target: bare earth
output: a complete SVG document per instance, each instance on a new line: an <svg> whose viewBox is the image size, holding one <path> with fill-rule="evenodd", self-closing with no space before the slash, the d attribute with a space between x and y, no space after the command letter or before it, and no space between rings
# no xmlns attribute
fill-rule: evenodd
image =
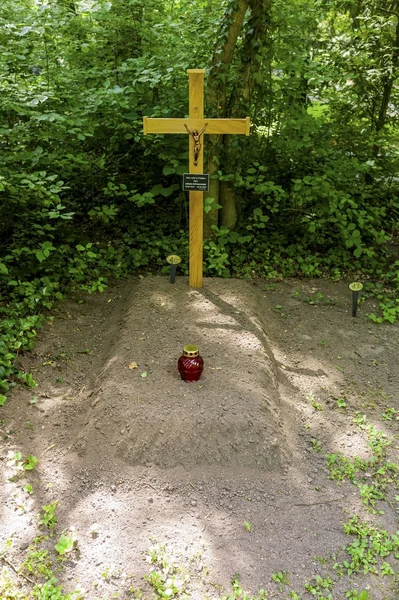
<svg viewBox="0 0 399 600"><path fill-rule="evenodd" d="M100 295L74 297L58 306L40 332L34 353L20 357L22 368L33 373L39 385L33 390L17 388L1 411L1 517L0 530L2 543L12 537L11 558L19 566L38 529L36 516L42 506L59 499L57 533L74 528L78 550L70 554L58 577L68 590L84 587L84 598L135 598L132 587L151 597L144 576L149 573L148 548L163 543L175 562L185 567L191 578L187 586L192 598L217 598L227 591L234 576L240 574L240 585L253 593L263 587L271 598L284 598L295 588L301 598L310 598L303 585L317 574L325 576L332 568L314 557L329 557L350 541L342 526L355 513L393 533L398 529L396 504L381 503L384 515L371 515L362 504L358 488L348 481L342 484L329 480L323 454L340 452L349 457L369 455L365 434L352 422L356 410L367 415L369 422L394 439L391 449L392 459L399 463L398 422L381 419L387 406L399 410L398 325L375 326L364 314L375 310L370 301L360 305L357 318L351 317L351 295L345 282L288 280L277 284L208 278L202 290L189 290L187 278L178 278L174 286L164 277L149 277L139 281L121 282ZM179 376L176 362L185 344L197 344L206 366L198 383L184 383ZM396 600L399 592L392 577L361 576L352 580L370 591L373 600ZM9 451L38 456L38 467L10 483ZM277 585L271 578L276 572L288 572L291 587ZM343 598L349 583L345 578L334 587L333 600ZM27 481L33 486L34 495L22 491ZM337 398L347 403L347 408L338 407Z"/></svg>

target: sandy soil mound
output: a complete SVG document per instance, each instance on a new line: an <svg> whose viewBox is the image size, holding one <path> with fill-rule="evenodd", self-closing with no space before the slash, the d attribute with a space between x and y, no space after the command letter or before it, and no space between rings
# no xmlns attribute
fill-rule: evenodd
<svg viewBox="0 0 399 600"><path fill-rule="evenodd" d="M102 452L112 452L132 466L152 464L163 468L208 465L244 466L266 470L278 470L284 465L286 450L283 419L279 411L280 400L276 382L275 365L261 322L256 316L258 312L258 297L247 283L218 281L202 290L190 290L183 279L172 285L164 278L148 278L132 289L127 298L125 315L109 341L109 354L95 381L95 391L90 394L75 448L80 456L96 454L101 461ZM205 370L199 382L189 383L182 381L177 369L177 360L185 344L197 344L205 361Z"/></svg>

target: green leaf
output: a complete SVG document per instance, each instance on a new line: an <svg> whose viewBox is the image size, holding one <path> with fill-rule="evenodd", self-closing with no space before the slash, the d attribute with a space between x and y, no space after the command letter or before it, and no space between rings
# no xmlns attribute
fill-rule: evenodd
<svg viewBox="0 0 399 600"><path fill-rule="evenodd" d="M62 533L55 547L56 550L61 556L72 551L74 547L74 538L71 536L69 537Z"/></svg>
<svg viewBox="0 0 399 600"><path fill-rule="evenodd" d="M0 395L0 406L3 406L5 403L7 399L6 396L2 395Z"/></svg>
<svg viewBox="0 0 399 600"><path fill-rule="evenodd" d="M165 166L163 169L163 174L165 175L174 174L175 172L176 171L174 167L170 166Z"/></svg>
<svg viewBox="0 0 399 600"><path fill-rule="evenodd" d="M31 455L27 455L23 465L24 470L33 470L36 466L38 462L38 458L36 456L29 454Z"/></svg>
<svg viewBox="0 0 399 600"><path fill-rule="evenodd" d="M361 254L362 256L363 250L361 247L357 247L354 251L354 255L356 258L360 258Z"/></svg>
<svg viewBox="0 0 399 600"><path fill-rule="evenodd" d="M141 373L141 377L144 378L148 377L147 376L147 371L145 371Z"/></svg>
<svg viewBox="0 0 399 600"><path fill-rule="evenodd" d="M0 273L8 274L8 270L5 264L1 262L0 263Z"/></svg>
<svg viewBox="0 0 399 600"><path fill-rule="evenodd" d="M165 197L167 197L171 195L178 187L176 184L174 184L167 188L163 188L160 190L160 194Z"/></svg>
<svg viewBox="0 0 399 600"><path fill-rule="evenodd" d="M182 176L187 171L187 167L183 165L181 165L176 168L176 174Z"/></svg>

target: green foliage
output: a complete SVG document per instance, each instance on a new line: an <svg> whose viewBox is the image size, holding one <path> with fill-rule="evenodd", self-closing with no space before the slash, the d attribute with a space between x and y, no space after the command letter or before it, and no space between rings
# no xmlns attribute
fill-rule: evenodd
<svg viewBox="0 0 399 600"><path fill-rule="evenodd" d="M305 589L313 595L318 600L333 600L333 596L331 590L334 584L330 577L323 579L320 575L316 575L312 581L305 584Z"/></svg>
<svg viewBox="0 0 399 600"><path fill-rule="evenodd" d="M42 506L42 515L40 519L39 517L38 523L51 530L54 529L57 522L57 518L56 517L55 512L58 506L58 501L55 501L47 505Z"/></svg>
<svg viewBox="0 0 399 600"><path fill-rule="evenodd" d="M206 272L210 275L212 275L224 277L228 277L230 273L228 266L230 264L228 258L228 253L224 251L224 247L219 245L211 240L204 244L204 249L207 255L207 270Z"/></svg>
<svg viewBox="0 0 399 600"><path fill-rule="evenodd" d="M399 411L392 407L386 409L382 415L382 418L386 421L390 421L395 420L399 421Z"/></svg>
<svg viewBox="0 0 399 600"><path fill-rule="evenodd" d="M261 588L257 594L253 595L246 592L239 583L238 579L236 577L232 582L232 591L227 595L222 596L220 600L267 600L269 594Z"/></svg>
<svg viewBox="0 0 399 600"><path fill-rule="evenodd" d="M277 572L272 574L272 578L274 582L280 583L284 585L290 585L290 583L289 576L287 572Z"/></svg>
<svg viewBox="0 0 399 600"><path fill-rule="evenodd" d="M348 405L348 404L345 400L341 398L337 398L336 401L338 407L344 409L346 409Z"/></svg>
<svg viewBox="0 0 399 600"><path fill-rule="evenodd" d="M22 565L23 570L27 571L28 573L48 579L52 577L52 563L49 551L45 549L41 546L42 538L36 538L34 542L29 546L26 558Z"/></svg>
<svg viewBox="0 0 399 600"><path fill-rule="evenodd" d="M42 545L46 538L37 538L29 548L25 560L21 565L22 571L27 573L37 579L41 578L44 582L35 584L31 596L34 600L82 600L81 594L74 592L65 594L62 589L62 585L57 585L57 579L54 575L53 570L53 562L48 550L44 549ZM27 600L27 596L22 594L14 597ZM0 579L0 591L5 590L2 586L2 582Z"/></svg>
<svg viewBox="0 0 399 600"><path fill-rule="evenodd" d="M29 454L23 463L23 468L28 471L29 470L33 470L36 466L38 462L38 458L36 456Z"/></svg>
<svg viewBox="0 0 399 600"><path fill-rule="evenodd" d="M75 545L75 537L72 535L67 535L64 533L62 533L59 538L59 539L57 543L54 547L58 554L61 556L70 552L74 549Z"/></svg>
<svg viewBox="0 0 399 600"><path fill-rule="evenodd" d="M246 530L250 533L252 529L251 524L249 522L245 521L244 522L244 526Z"/></svg>
<svg viewBox="0 0 399 600"><path fill-rule="evenodd" d="M219 204L215 202L214 198L210 197L204 199L204 210L205 214L207 214L212 210L218 210L223 207Z"/></svg>
<svg viewBox="0 0 399 600"><path fill-rule="evenodd" d="M151 565L150 572L146 578L149 584L155 593L157 598L171 598L185 594L185 587L189 580L189 575L176 564L172 560L168 554L164 545L155 545L150 548L148 555L148 559Z"/></svg>
<svg viewBox="0 0 399 600"><path fill-rule="evenodd" d="M316 453L320 453L322 450L322 446L320 441L313 438L312 437L311 441L313 449Z"/></svg>
<svg viewBox="0 0 399 600"><path fill-rule="evenodd" d="M366 590L363 590L360 592L356 590L349 590L351 591L347 591L345 597L349 600L372 600L371 596L370 596Z"/></svg>
<svg viewBox="0 0 399 600"><path fill-rule="evenodd" d="M340 481L347 480L354 481L357 474L361 471L366 471L367 467L367 462L357 457L352 461L341 454L329 454L325 456L326 460L326 464L330 472L329 478Z"/></svg>
<svg viewBox="0 0 399 600"><path fill-rule="evenodd" d="M391 556L397 558L399 557L399 531L390 536L386 531L362 521L356 515L344 525L345 534L354 536L354 540L344 549L349 556L348 560L344 560L343 563L336 563L334 567L338 573L346 572L349 576L353 573L372 573L384 575L389 575L393 574L392 567L385 561L380 561Z"/></svg>
<svg viewBox="0 0 399 600"><path fill-rule="evenodd" d="M35 600L67 600L71 599L71 594L63 594L61 585L56 585L58 580L54 577L50 577L43 585L37 586L34 592L34 596L33 596Z"/></svg>
<svg viewBox="0 0 399 600"><path fill-rule="evenodd" d="M373 313L368 314L369 319L375 323L380 324L384 322L395 323L399 318L399 298L395 299L385 298L380 303L380 308L382 315L378 316Z"/></svg>
<svg viewBox="0 0 399 600"><path fill-rule="evenodd" d="M339 453L325 455L326 465L330 472L329 478L339 481L349 480L358 487L361 499L368 511L374 514L383 514L383 510L377 509L377 502L390 502L390 496L394 490L398 490L398 481L399 465L389 460L386 453L393 440L368 423L366 416L360 413L356 413L354 420L358 427L368 435L368 445L371 451L371 457L367 460L356 457L352 460Z"/></svg>

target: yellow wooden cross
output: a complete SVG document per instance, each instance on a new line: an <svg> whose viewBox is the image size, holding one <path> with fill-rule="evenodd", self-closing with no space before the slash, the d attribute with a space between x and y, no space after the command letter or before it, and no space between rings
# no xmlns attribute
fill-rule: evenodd
<svg viewBox="0 0 399 600"><path fill-rule="evenodd" d="M151 134L189 134L189 173L198 174L203 173L203 146L201 138L202 134L242 134L249 135L250 125L249 117L241 119L228 119L216 118L204 119L204 69L189 69L189 118L151 118L143 117L144 135ZM202 287L203 267L203 191L189 191L189 245L190 249L189 270L189 286L196 288Z"/></svg>

